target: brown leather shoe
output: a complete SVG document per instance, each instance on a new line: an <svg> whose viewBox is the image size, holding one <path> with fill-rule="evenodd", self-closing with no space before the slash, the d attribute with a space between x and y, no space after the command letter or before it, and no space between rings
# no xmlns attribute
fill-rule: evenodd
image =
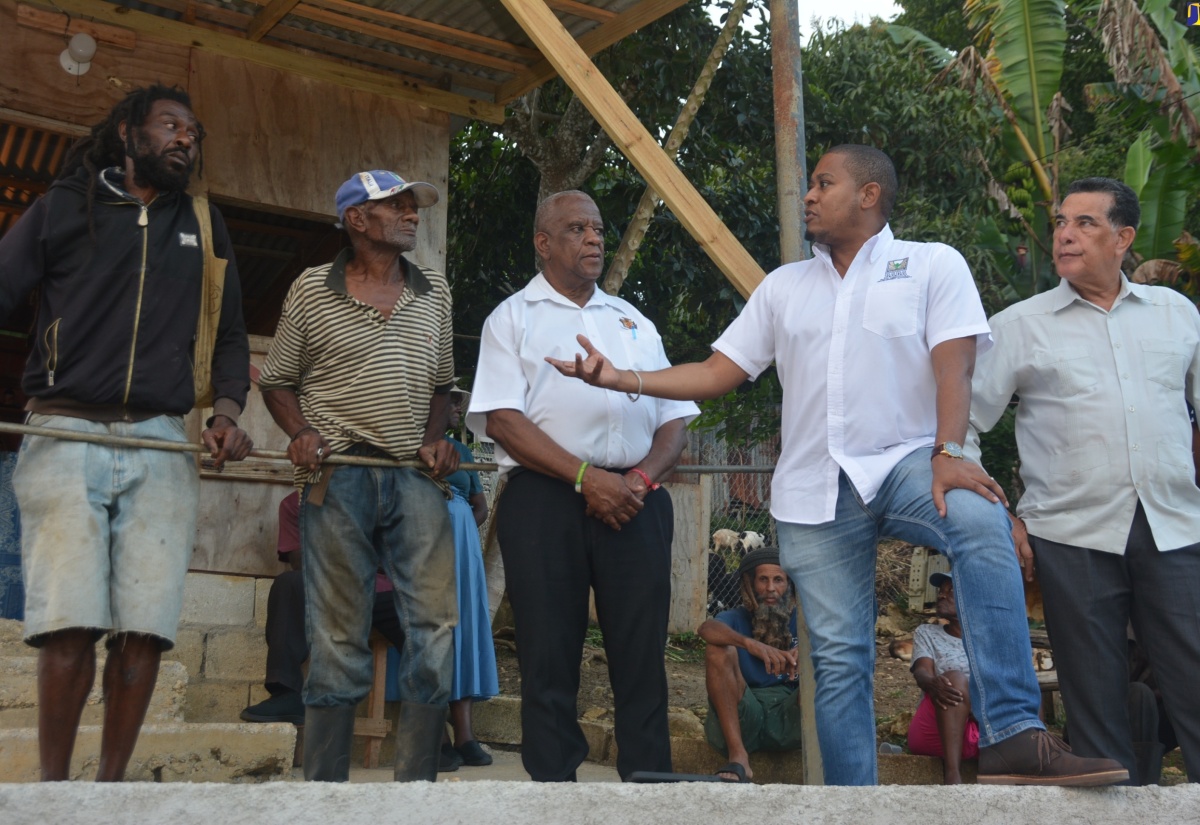
<svg viewBox="0 0 1200 825"><path fill-rule="evenodd" d="M1051 785L1085 787L1110 785L1129 779L1127 770L1114 760L1101 758L1085 758L1074 755L1068 746L1057 737L1039 729L1027 729L993 746L980 749L977 783L997 785Z"/></svg>

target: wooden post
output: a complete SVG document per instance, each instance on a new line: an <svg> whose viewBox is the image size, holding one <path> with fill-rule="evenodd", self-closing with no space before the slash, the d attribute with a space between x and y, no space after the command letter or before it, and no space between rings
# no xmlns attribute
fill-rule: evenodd
<svg viewBox="0 0 1200 825"><path fill-rule="evenodd" d="M770 15L773 77L778 217L780 222L780 241L781 263L790 263L806 258L803 242L804 225L803 204L807 181L805 162L806 148L802 88L801 54L799 38L798 5L794 0L771 0Z"/></svg>
<svg viewBox="0 0 1200 825"><path fill-rule="evenodd" d="M803 199L806 191L805 148L801 60L797 3L793 0L771 0L770 10L777 176L777 189L781 262L788 263L805 259L803 232ZM803 784L824 785L823 767L816 727L815 700L815 677L807 628L801 609L797 618L799 679L798 695L801 711Z"/></svg>

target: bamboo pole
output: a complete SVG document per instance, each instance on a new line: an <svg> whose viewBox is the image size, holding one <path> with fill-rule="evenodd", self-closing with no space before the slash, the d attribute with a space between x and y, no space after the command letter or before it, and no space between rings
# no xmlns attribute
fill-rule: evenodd
<svg viewBox="0 0 1200 825"><path fill-rule="evenodd" d="M0 422L0 433L7 433L57 438L62 440L98 444L106 446L153 449L174 452L209 454L211 450L203 443L183 442L96 433L84 433L62 429L4 422ZM323 459L323 464L394 468L425 468L424 462L416 460L399 460L374 457L333 454ZM680 474L715 473L774 473L774 466L714 465L683 465L675 467L673 472ZM251 450L249 457L270 460L291 462L286 452L271 450ZM498 464L490 462L461 462L458 469L484 472L497 471Z"/></svg>

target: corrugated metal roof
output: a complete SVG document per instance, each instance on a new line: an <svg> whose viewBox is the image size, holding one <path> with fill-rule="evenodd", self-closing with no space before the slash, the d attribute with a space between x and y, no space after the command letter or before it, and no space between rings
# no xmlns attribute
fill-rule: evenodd
<svg viewBox="0 0 1200 825"><path fill-rule="evenodd" d="M499 0L298 0L274 23L266 16L271 7L253 0L117 0L121 6L206 29L216 30L275 46L394 75L424 85L491 102L506 103L516 94L503 94L501 87L507 83L519 95L522 77L533 77L534 70L543 64L542 55ZM651 11L642 24L679 6L685 0L546 0L564 26L577 40L608 24L621 29L621 16L645 3ZM615 36L590 45L591 52L619 38ZM624 25L623 33L633 30Z"/></svg>

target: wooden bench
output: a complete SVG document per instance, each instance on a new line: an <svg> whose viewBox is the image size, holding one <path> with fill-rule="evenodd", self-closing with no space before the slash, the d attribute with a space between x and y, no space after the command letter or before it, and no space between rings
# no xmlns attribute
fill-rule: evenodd
<svg viewBox="0 0 1200 825"><path fill-rule="evenodd" d="M370 637L370 643L373 661L373 675L371 688L366 699L367 716L355 718L354 735L367 738L363 761L363 768L378 768L382 742L391 730L391 722L385 718L385 702L387 667L387 652L390 644L381 634L373 630Z"/></svg>
<svg viewBox="0 0 1200 825"><path fill-rule="evenodd" d="M1041 694L1041 715L1044 722L1052 725L1056 720L1055 704L1053 696L1054 692L1059 691L1059 684L1055 670L1039 671L1036 674Z"/></svg>

